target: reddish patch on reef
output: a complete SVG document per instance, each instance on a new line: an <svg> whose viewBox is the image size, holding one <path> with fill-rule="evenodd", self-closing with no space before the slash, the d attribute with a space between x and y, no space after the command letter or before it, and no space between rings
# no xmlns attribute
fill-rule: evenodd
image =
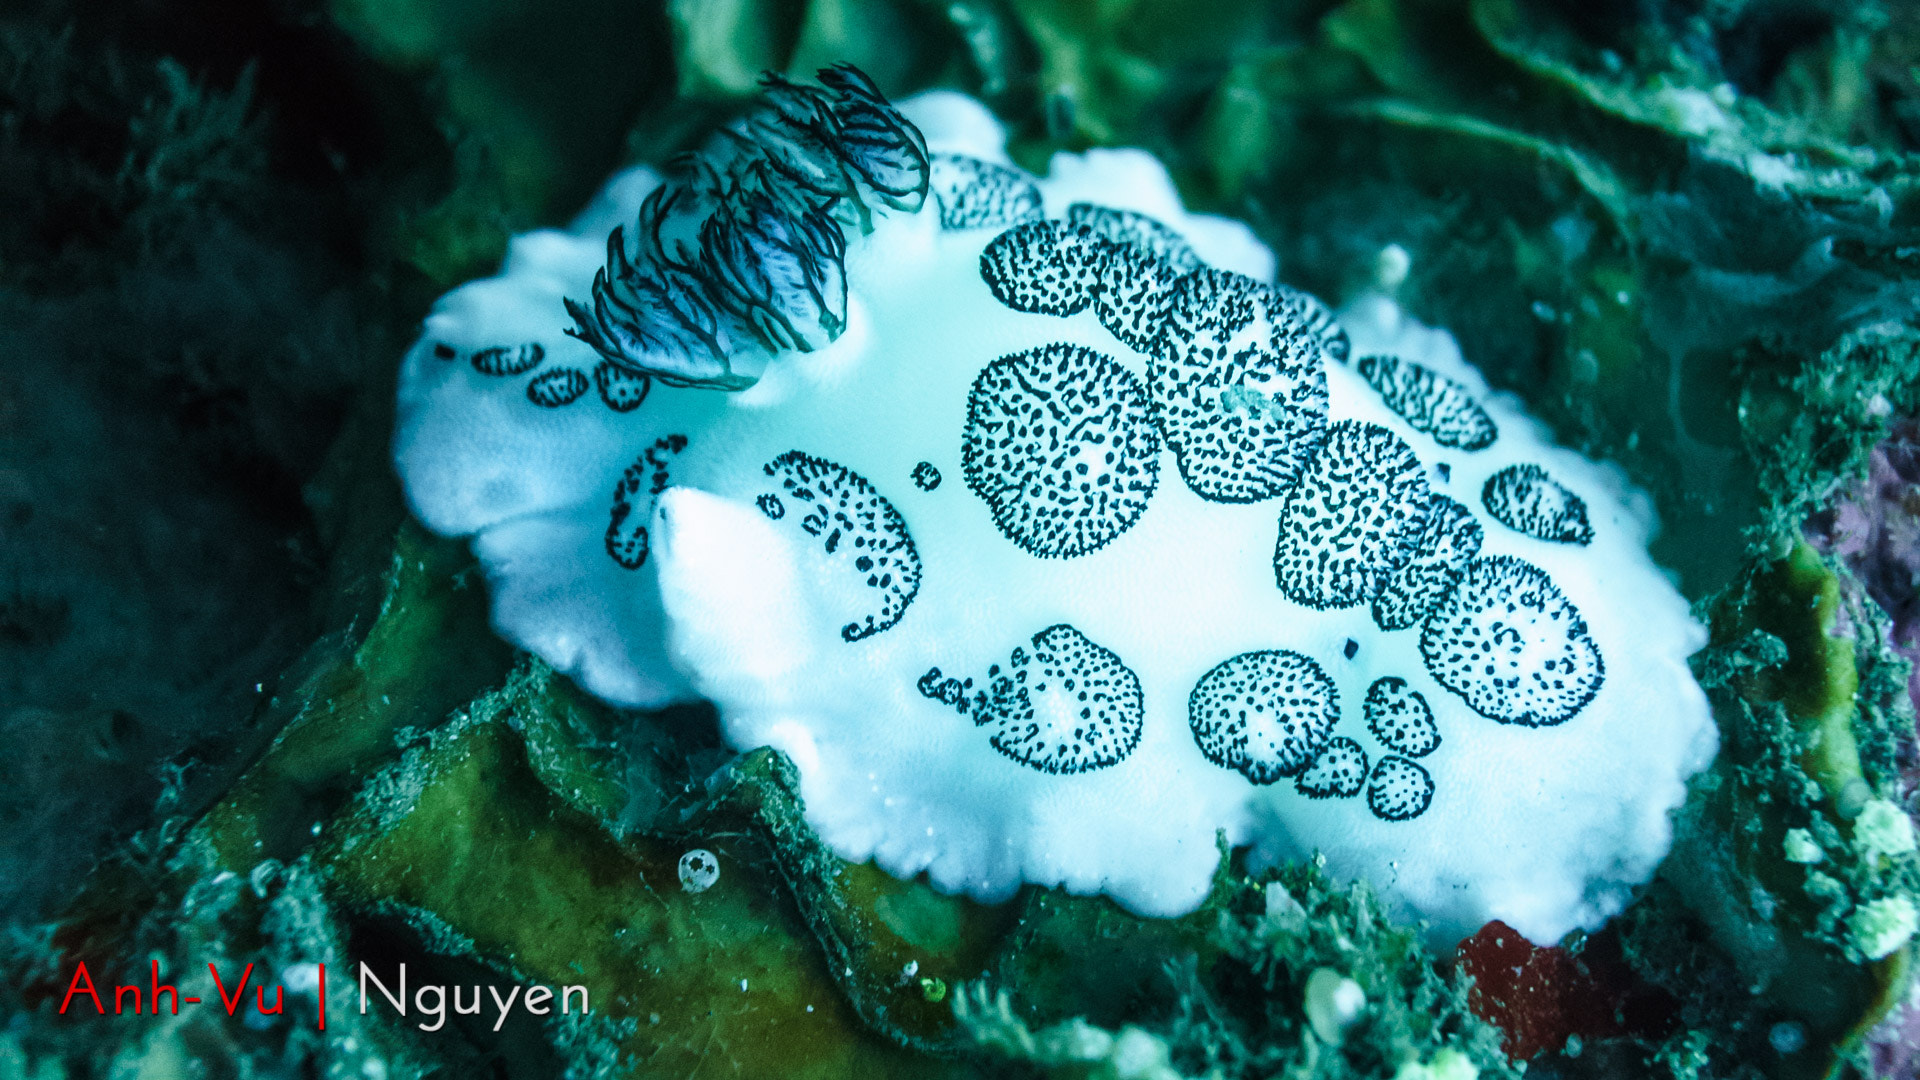
<svg viewBox="0 0 1920 1080"><path fill-rule="evenodd" d="M1656 1034L1670 1022L1670 1001L1659 991L1640 983L1623 960L1616 935L1609 929L1589 937L1577 952L1561 946L1538 948L1506 924L1494 920L1458 947L1457 964L1475 980L1468 1002L1475 1013L1503 1030L1503 1049L1512 1060L1528 1060L1545 1051L1559 1051L1571 1035L1588 1040L1631 1033Z"/></svg>

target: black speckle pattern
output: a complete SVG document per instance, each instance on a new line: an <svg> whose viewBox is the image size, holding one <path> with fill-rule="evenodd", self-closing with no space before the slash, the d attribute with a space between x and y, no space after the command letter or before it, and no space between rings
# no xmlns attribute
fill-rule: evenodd
<svg viewBox="0 0 1920 1080"><path fill-rule="evenodd" d="M1312 799L1345 798L1357 795L1365 785L1368 769L1368 757L1359 744L1350 738L1339 736L1330 740L1296 780L1296 790Z"/></svg>
<svg viewBox="0 0 1920 1080"><path fill-rule="evenodd" d="M1342 364L1347 363L1351 353L1350 337L1328 306L1310 293L1284 285L1275 285L1274 289L1296 310L1308 332L1319 340L1328 358Z"/></svg>
<svg viewBox="0 0 1920 1080"><path fill-rule="evenodd" d="M487 376L509 376L523 374L540 365L545 357L544 346L537 342L530 342L516 346L496 346L474 352L470 357L470 362L475 371Z"/></svg>
<svg viewBox="0 0 1920 1080"><path fill-rule="evenodd" d="M1369 601L1383 582L1411 558L1428 510L1429 493L1424 472L1409 446L1386 427L1354 421L1343 421L1330 427L1326 441L1282 504L1274 563L1278 587L1292 601L1317 609L1345 608Z"/></svg>
<svg viewBox="0 0 1920 1080"><path fill-rule="evenodd" d="M1478 554L1485 532L1466 506L1444 495L1432 494L1429 509L1411 558L1383 579L1370 609L1375 623L1385 630L1403 630L1418 624L1456 582L1470 560Z"/></svg>
<svg viewBox="0 0 1920 1080"><path fill-rule="evenodd" d="M1598 693L1604 678L1603 658L1577 608L1540 568L1510 555L1474 559L1456 586L1431 614L1422 629L1420 648L1428 671L1446 689L1458 695L1477 712L1499 722L1534 727L1560 724L1572 718Z"/></svg>
<svg viewBox="0 0 1920 1080"><path fill-rule="evenodd" d="M1068 209L1067 221L1100 238L1104 255L1092 301L1098 321L1121 342L1137 352L1152 353L1158 346L1173 287L1180 278L1204 265L1184 239L1172 230L1147 215L1077 202Z"/></svg>
<svg viewBox="0 0 1920 1080"><path fill-rule="evenodd" d="M964 716L969 714L976 704L984 704L986 699L984 694L975 695L970 693L974 684L973 678L946 677L939 666L930 668L917 682L917 690L925 697L951 707ZM1000 671L999 665L993 665L990 676L998 676ZM1024 651L1016 649L1015 657L1024 658Z"/></svg>
<svg viewBox="0 0 1920 1080"><path fill-rule="evenodd" d="M1182 276L1167 261L1136 245L1109 244L1093 299L1094 310L1100 323L1121 342L1137 352L1150 353L1158 346L1174 285Z"/></svg>
<svg viewBox="0 0 1920 1080"><path fill-rule="evenodd" d="M1116 245L1136 247L1156 260L1166 263L1177 276L1199 269L1204 264L1183 237L1149 215L1082 202L1073 204L1067 209L1067 220L1070 224L1085 227L1095 235Z"/></svg>
<svg viewBox="0 0 1920 1080"><path fill-rule="evenodd" d="M1077 345L1055 344L998 359L984 368L971 387L962 446L962 472L969 488L987 503L1001 532L1028 553L1044 558L1070 558L1097 550L1131 527L1143 512L1157 484L1158 435L1146 398L1132 374L1109 358Z"/></svg>
<svg viewBox="0 0 1920 1080"><path fill-rule="evenodd" d="M928 461L920 461L912 471L911 478L917 488L925 492L932 492L938 488L942 480L942 476L938 468Z"/></svg>
<svg viewBox="0 0 1920 1080"><path fill-rule="evenodd" d="M607 407L618 413L632 412L646 400L652 381L647 375L636 373L620 367L604 359L594 368L593 376L600 398Z"/></svg>
<svg viewBox="0 0 1920 1080"><path fill-rule="evenodd" d="M1552 479L1538 464L1511 465L1489 477L1482 489L1482 504L1496 520L1517 531L1545 541L1584 545L1590 543L1594 535L1583 499Z"/></svg>
<svg viewBox="0 0 1920 1080"><path fill-rule="evenodd" d="M975 722L989 729L991 746L1013 760L1047 774L1076 774L1112 766L1126 759L1139 744L1144 724L1143 694L1137 677L1115 653L1093 642L1071 625L1058 624L1033 635L1030 652L1015 648L1006 671L991 673L988 689L975 693L972 706ZM920 681L925 694L931 680L937 691L947 690L936 668Z"/></svg>
<svg viewBox="0 0 1920 1080"><path fill-rule="evenodd" d="M1372 355L1360 358L1355 369L1380 394L1384 403L1406 420L1411 427L1433 438L1440 446L1472 452L1492 445L1497 439L1497 425L1463 385L1420 364L1389 355Z"/></svg>
<svg viewBox="0 0 1920 1080"><path fill-rule="evenodd" d="M550 370L536 377L528 383L526 393L529 400L536 405L547 408L557 408L571 404L585 394L591 382L586 374L574 368L564 367Z"/></svg>
<svg viewBox="0 0 1920 1080"><path fill-rule="evenodd" d="M1328 390L1319 348L1273 290L1237 273L1207 269L1180 278L1169 299L1162 340L1148 366L1149 387L1166 440L1190 489L1209 501L1239 503L1267 500L1288 491L1327 437Z"/></svg>
<svg viewBox="0 0 1920 1080"><path fill-rule="evenodd" d="M775 520L796 521L800 529L820 542L820 550L832 560L841 582L849 586L847 621L841 628L841 639L853 643L889 629L900 621L917 593L923 567L902 516L863 477L842 466L794 450L780 456L763 468L780 490L775 493L796 504L796 514L781 513Z"/></svg>
<svg viewBox="0 0 1920 1080"><path fill-rule="evenodd" d="M657 440L624 471L614 490L610 524L605 534L605 547L610 557L619 565L627 569L637 569L646 563L650 550L648 525L657 497L669 486L671 458L687 448L688 440L684 435L674 434Z"/></svg>
<svg viewBox="0 0 1920 1080"><path fill-rule="evenodd" d="M1405 679L1394 676L1385 676L1377 679L1370 685L1363 704L1363 712L1368 729L1381 743L1397 753L1410 757L1424 757L1439 746L1441 739L1429 705L1423 695L1411 688Z"/></svg>
<svg viewBox="0 0 1920 1080"><path fill-rule="evenodd" d="M940 224L945 231L1007 226L1044 216L1041 193L1032 178L1018 169L957 154L937 153L932 155L930 189L939 208Z"/></svg>
<svg viewBox="0 0 1920 1080"><path fill-rule="evenodd" d="M1301 654L1282 650L1245 652L1218 665L1200 679L1189 696L1189 722L1195 741L1210 762L1240 772L1252 783L1263 785L1300 773L1329 739L1339 719L1338 695L1333 682L1315 661Z"/></svg>
<svg viewBox="0 0 1920 1080"><path fill-rule="evenodd" d="M1367 779L1367 799L1370 810L1378 817L1387 821L1405 821L1419 816L1427 810L1434 794L1434 782L1425 767L1404 758L1390 755L1382 758Z"/></svg>
<svg viewBox="0 0 1920 1080"><path fill-rule="evenodd" d="M1108 254L1107 245L1087 229L1058 221L1042 220L1015 226L988 243L981 256L981 276L997 300L1016 311L1064 317L1084 310L1091 302Z"/></svg>

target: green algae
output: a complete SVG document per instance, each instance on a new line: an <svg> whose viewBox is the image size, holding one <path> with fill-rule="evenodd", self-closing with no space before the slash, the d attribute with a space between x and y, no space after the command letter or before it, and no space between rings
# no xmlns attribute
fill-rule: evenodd
<svg viewBox="0 0 1920 1080"><path fill-rule="evenodd" d="M715 886L695 894L680 887L675 868L684 847L648 837L618 842L541 785L503 713L520 688L511 686L410 754L328 832L320 858L348 908L384 907L429 913L496 965L540 983L586 985L605 1015L632 1023L619 1048L627 1069L687 1074L706 1063L751 1075L836 1076L893 1073L897 1050L862 1034L797 921L768 879L763 855L727 832L700 837L719 857L723 872Z"/></svg>
<svg viewBox="0 0 1920 1080"><path fill-rule="evenodd" d="M1724 739L1720 761L1697 781L1663 876L1679 885L1689 911L1675 911L1656 890L1638 918L1640 970L1692 1000L1717 1003L1689 1019L1692 1037L1709 1033L1709 1045L1741 1046L1736 1031L1787 1016L1807 1026L1809 1050L1795 1055L1771 1053L1748 1038L1749 1054L1772 1076L1826 1076L1860 1063L1862 1036L1905 995L1913 960L1910 940L1879 959L1869 945L1877 917L1920 894L1914 858L1855 834L1858 819L1895 790L1897 744L1914 723L1902 661L1887 650L1885 618L1849 588L1846 569L1797 540L1803 522L1865 471L1867 455L1893 415L1910 415L1916 406L1915 334L1907 327L1882 323L1857 329L1798 365L1769 362L1750 366L1739 413L1766 510L1748 530L1758 556L1713 606L1713 644L1698 659L1698 673L1714 699ZM1651 928L1663 917L1674 925L1699 920L1719 957L1674 964L1670 937ZM1787 838L1795 829L1814 842L1822 858L1815 864L1789 860ZM1702 980L1729 977L1751 992L1718 999L1703 990Z"/></svg>
<svg viewBox="0 0 1920 1080"><path fill-rule="evenodd" d="M1788 1018L1804 1026L1812 1052L1784 1056L1750 1049L1770 1077L1824 1077L1840 1067L1861 1036L1905 991L1910 951L1904 938L1891 948L1861 948L1875 918L1916 894L1920 870L1910 852L1890 853L1855 837L1855 822L1894 779L1863 764L1859 746L1886 724L1886 711L1911 718L1902 691L1882 685L1872 701L1862 700L1861 666L1885 663L1867 627L1851 638L1835 634L1843 600L1837 571L1803 542L1780 559L1758 561L1719 602L1712 621L1714 641L1698 659L1699 675L1714 701L1723 736L1722 754L1712 769L1697 778L1662 877L1675 885L1691 913L1672 911L1659 896L1631 923L1630 954L1645 976L1696 1001L1713 1000L1699 993L1697 978L1729 964L1748 992L1721 1000L1718 1014L1690 1018L1694 1032L1712 1031L1714 1045L1740 1046L1736 1032ZM1653 912L1672 922L1698 918L1721 958L1675 962L1669 932L1652 929Z"/></svg>
<svg viewBox="0 0 1920 1080"><path fill-rule="evenodd" d="M702 777L694 759L707 760L700 733L714 729L709 709L679 709L655 715L618 715L534 662L506 716L523 740L531 769L550 791L616 837L650 836L688 848L706 846L714 833L739 839L765 864L761 888L778 893L803 919L791 930L822 956L825 969L862 1024L899 1044L947 1052L960 1048L942 989L985 971L1020 909L990 906L935 892L923 879L899 880L873 866L846 862L829 853L803 822L793 764L770 749L749 752Z"/></svg>
<svg viewBox="0 0 1920 1080"><path fill-rule="evenodd" d="M1469 1010L1465 976L1443 972L1421 941L1419 929L1393 921L1364 882L1345 884L1330 880L1312 860L1230 883L1215 937L1225 957L1210 970L1194 967L1175 1030L1175 1043L1223 1068L1227 1076L1263 1076L1278 1073L1330 1078L1392 1075L1410 1063L1430 1063L1445 1049L1465 1054L1487 1078L1517 1075L1500 1051L1497 1030ZM1357 982L1368 1003L1337 1049L1326 1046L1310 1033L1303 1004L1313 972L1329 968ZM1241 997L1254 990L1257 1010Z"/></svg>
<svg viewBox="0 0 1920 1080"><path fill-rule="evenodd" d="M1804 363L1785 366L1772 357L1760 358L1741 388L1739 409L1747 449L1758 465L1758 482L1770 508L1760 524L1767 538L1795 536L1809 516L1832 503L1846 485L1865 475L1870 449L1885 436L1890 416L1913 416L1920 408L1920 335L1911 326L1889 321L1860 327L1842 336Z"/></svg>
<svg viewBox="0 0 1920 1080"><path fill-rule="evenodd" d="M1047 1026L1077 1017L1109 1029L1150 1017L1163 1022L1176 984L1170 970L1190 962L1211 967L1222 952L1213 935L1221 912L1216 898L1180 919L1145 920L1127 913L1104 896L1076 897L1053 890L1028 890L1017 903L1019 917L987 977L998 989L1018 991L1023 1019Z"/></svg>
<svg viewBox="0 0 1920 1080"><path fill-rule="evenodd" d="M506 236L538 224L562 220L584 202L621 158L627 129L642 105L670 95L674 75L663 19L639 6L605 3L577 8L561 19L540 4L514 0L453 4L422 0L340 0L327 6L333 21L384 68L415 83L434 105L443 129L441 190L405 207L393 222L392 246L442 288L490 270L504 251ZM401 153L419 154L430 148L406 146Z"/></svg>
<svg viewBox="0 0 1920 1080"><path fill-rule="evenodd" d="M361 642L341 633L320 638L266 701L278 734L264 758L240 780L202 825L232 870L244 873L262 858L292 859L305 847L316 824L332 814L372 770L395 755L394 738L403 728L427 729L503 673L509 650L484 626L485 596L470 558L457 543L432 538L410 522L397 537L380 614Z"/></svg>
<svg viewBox="0 0 1920 1080"><path fill-rule="evenodd" d="M1864 782L1853 726L1859 682L1852 642L1834 635L1840 608L1840 580L1811 547L1800 542L1783 559L1756 569L1742 594L1724 601L1739 607L1715 620L1717 645L1758 632L1773 634L1784 647L1784 658L1776 665L1750 668L1731 677L1745 702L1781 704L1801 738L1798 767L1821 786L1827 799L1837 806L1848 797L1849 785Z"/></svg>
<svg viewBox="0 0 1920 1080"><path fill-rule="evenodd" d="M1227 1078L1284 1076L1324 1080L1405 1075L1519 1076L1501 1052L1498 1031L1469 1009L1467 977L1444 969L1422 943L1419 928L1394 922L1365 883L1335 883L1311 860L1253 876L1234 869L1224 860L1214 891L1200 911L1183 919L1146 923L1115 911L1103 900L1036 895L996 975L965 991L954 1007L975 1038L999 1054L1045 1066L1055 1076L1203 1076ZM1332 1038L1313 1023L1312 984L1327 973L1354 982L1365 1002ZM1169 1071L1129 1070L1117 1060L1163 1055ZM1053 981L1067 976L1084 981L1076 987Z"/></svg>
<svg viewBox="0 0 1920 1080"><path fill-rule="evenodd" d="M473 1064L459 1053L435 1054L392 1037L376 1016L364 1017L334 1001L322 1029L314 984L296 978L303 966L310 980L325 963L334 991L345 964L341 938L310 862L264 863L245 876L226 871L206 838L175 817L153 828L99 869L72 912L44 938L10 937L0 948L0 967L9 977L0 1002L13 1016L13 1045L0 1050L0 1074L11 1067L24 1077L228 1075L294 1080L323 1063L338 1075L382 1075L398 1080L427 1076L444 1065ZM157 963L160 981L177 986L181 1007L97 1016L88 998L76 996L64 1016L59 1009L81 962L110 1008L113 984L146 986ZM244 977L252 990L239 998L234 1018L215 1003L223 987L214 980L218 970L230 995ZM257 1010L270 1002L283 1010L270 1018ZM198 996L201 1008L184 1001Z"/></svg>
<svg viewBox="0 0 1920 1080"><path fill-rule="evenodd" d="M850 864L833 856L803 822L796 772L785 756L763 749L746 754L717 777L706 811L714 820L753 830L767 847L783 881L853 1008L868 1026L902 1044L951 1053L958 1047L948 1007L930 999L921 979L957 983L983 967L1007 922L1006 913L960 898L937 895L923 880L899 881L869 864Z"/></svg>
<svg viewBox="0 0 1920 1080"><path fill-rule="evenodd" d="M529 661L530 672L521 676L526 702L510 712L511 720L524 745L528 766L547 788L574 810L593 819L618 838L633 824L629 810L635 801L633 786L654 788L656 797L647 801L648 809L656 811L667 801L657 790L666 782L659 769L636 773L629 756L638 740L616 712L587 695L568 680L556 678L536 661Z"/></svg>

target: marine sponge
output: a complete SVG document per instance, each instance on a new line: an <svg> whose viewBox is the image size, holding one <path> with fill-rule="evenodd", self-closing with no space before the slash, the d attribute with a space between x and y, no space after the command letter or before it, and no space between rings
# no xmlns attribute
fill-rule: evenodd
<svg viewBox="0 0 1920 1080"><path fill-rule="evenodd" d="M614 703L646 707L700 695L715 701L731 744L780 748L798 765L808 820L839 854L992 901L1028 881L1108 894L1143 914L1187 912L1207 893L1221 833L1270 861L1320 848L1336 873L1360 874L1455 938L1496 917L1541 941L1612 915L1667 850L1669 813L1716 744L1706 705L1684 662L1704 636L1645 550L1651 515L1614 472L1553 446L1514 401L1492 394L1445 333L1421 327L1376 295L1337 318L1314 297L1272 282L1273 257L1241 224L1185 212L1160 164L1137 150L1056 156L1044 179L1011 166L993 117L958 94L927 94L895 110L853 72L832 69L818 90L772 81L769 103L677 176L624 173L572 228L515 238L502 274L444 297L403 365L397 461L415 512L438 532L475 536L501 631Z"/></svg>

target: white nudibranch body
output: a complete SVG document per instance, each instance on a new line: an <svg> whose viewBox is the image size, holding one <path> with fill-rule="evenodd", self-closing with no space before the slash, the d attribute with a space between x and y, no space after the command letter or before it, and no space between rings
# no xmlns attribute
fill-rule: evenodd
<svg viewBox="0 0 1920 1080"><path fill-rule="evenodd" d="M1042 179L1012 168L991 114L958 94L928 94L894 110L843 75L833 95L776 83L772 110L743 127L708 174L691 181L623 173L572 227L515 237L501 274L443 297L403 365L396 459L415 513L439 533L470 536L488 574L498 630L612 703L641 707L710 698L734 747L776 746L797 763L809 822L840 855L992 901L1029 882L1108 894L1136 912L1173 916L1201 902L1217 860L1216 831L1268 861L1323 851L1333 872L1363 876L1447 939L1497 918L1543 943L1614 914L1663 857L1686 778L1713 756L1715 728L1685 661L1705 636L1645 549L1651 513L1615 472L1555 446L1513 398L1491 393L1445 332L1421 327L1376 293L1335 318L1311 296L1273 284L1273 257L1242 224L1185 212L1161 165L1138 150L1057 155ZM845 235L812 247L793 239L832 226ZM767 189L801 208L768 212Z"/></svg>

